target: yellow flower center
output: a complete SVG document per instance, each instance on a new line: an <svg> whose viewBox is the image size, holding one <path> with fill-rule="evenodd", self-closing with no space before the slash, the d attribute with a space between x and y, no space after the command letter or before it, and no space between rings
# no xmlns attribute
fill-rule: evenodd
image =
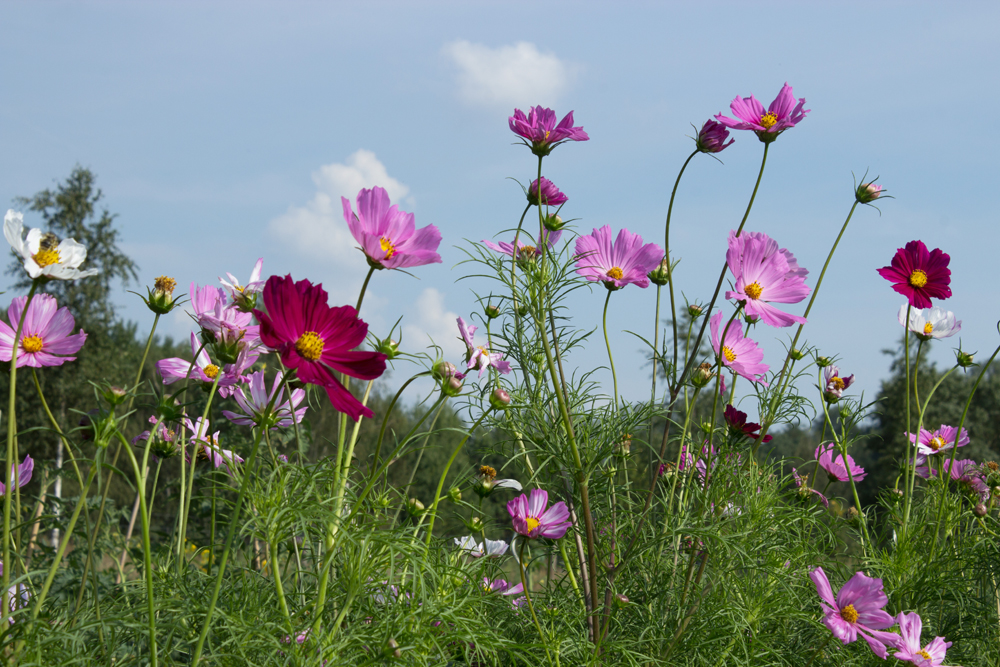
<svg viewBox="0 0 1000 667"><path fill-rule="evenodd" d="M549 138L550 134L550 131L546 131L544 137L543 142L547 142Z"/></svg>
<svg viewBox="0 0 1000 667"><path fill-rule="evenodd" d="M307 331L299 338L295 344L296 351L305 359L311 361L315 361L320 358L324 349L324 340L315 332Z"/></svg>
<svg viewBox="0 0 1000 667"><path fill-rule="evenodd" d="M932 656L925 650L921 650L916 652L918 656L919 655L924 658L928 660L932 660Z"/></svg>
<svg viewBox="0 0 1000 667"><path fill-rule="evenodd" d="M615 280L621 280L623 277L623 270L619 267L615 266L607 272L607 276Z"/></svg>
<svg viewBox="0 0 1000 667"><path fill-rule="evenodd" d="M769 112L761 116L760 123L764 128L769 129L775 125L778 121L776 114L772 112Z"/></svg>
<svg viewBox="0 0 1000 667"><path fill-rule="evenodd" d="M928 280L927 274L923 270L917 269L912 272L908 281L911 286L917 288L922 288L927 284Z"/></svg>
<svg viewBox="0 0 1000 667"><path fill-rule="evenodd" d="M214 380L218 375L221 369L216 365L210 364L204 368L203 371L208 378Z"/></svg>
<svg viewBox="0 0 1000 667"><path fill-rule="evenodd" d="M848 623L856 623L859 617L859 614L853 605L849 604L840 610L841 617Z"/></svg>
<svg viewBox="0 0 1000 667"><path fill-rule="evenodd" d="M525 245L518 249L518 254L524 256L528 256L528 258L533 258L537 252L537 248L535 246Z"/></svg>
<svg viewBox="0 0 1000 667"><path fill-rule="evenodd" d="M744 290L746 295L751 299L755 300L759 299L762 293L762 287L757 281L745 286Z"/></svg>
<svg viewBox="0 0 1000 667"><path fill-rule="evenodd" d="M735 361L737 357L736 353L728 346L723 346L723 354L726 360L730 363Z"/></svg>
<svg viewBox="0 0 1000 667"><path fill-rule="evenodd" d="M931 335L933 331L933 324L929 322L925 324L923 329L924 335Z"/></svg>
<svg viewBox="0 0 1000 667"><path fill-rule="evenodd" d="M526 518L526 523L528 530L529 536L540 524L539 519L530 516Z"/></svg>
<svg viewBox="0 0 1000 667"><path fill-rule="evenodd" d="M386 253L384 259L389 259L395 254L396 250L395 245L391 241L391 240L383 236L380 240L380 246L382 251Z"/></svg>
<svg viewBox="0 0 1000 667"><path fill-rule="evenodd" d="M484 477L488 478L491 480L495 478L498 472L492 467L487 465L484 465L479 468L479 474Z"/></svg>
<svg viewBox="0 0 1000 667"><path fill-rule="evenodd" d="M936 451L940 450L940 449L946 445L944 439L940 436L936 436L932 438L927 446Z"/></svg>
<svg viewBox="0 0 1000 667"><path fill-rule="evenodd" d="M22 347L26 353L36 353L42 350L43 342L41 338L37 335L29 336L22 339Z"/></svg>
<svg viewBox="0 0 1000 667"><path fill-rule="evenodd" d="M159 292L171 295L176 287L176 280L166 276L161 276L156 278L154 285L154 289Z"/></svg>
<svg viewBox="0 0 1000 667"><path fill-rule="evenodd" d="M841 391L845 389L846 385L844 380L838 376L834 376L830 381L833 385L835 389Z"/></svg>
<svg viewBox="0 0 1000 667"><path fill-rule="evenodd" d="M43 268L50 265L59 263L60 257L57 250L44 248L32 256L38 267Z"/></svg>
<svg viewBox="0 0 1000 667"><path fill-rule="evenodd" d="M479 346L478 349L483 355L488 356L489 356L489 349L485 346Z"/></svg>

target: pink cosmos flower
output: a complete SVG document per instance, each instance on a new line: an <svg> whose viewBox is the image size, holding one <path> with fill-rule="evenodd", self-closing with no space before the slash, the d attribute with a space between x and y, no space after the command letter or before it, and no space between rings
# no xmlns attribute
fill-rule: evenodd
<svg viewBox="0 0 1000 667"><path fill-rule="evenodd" d="M709 119L705 123L695 139L698 150L704 153L717 153L722 151L734 142L734 138L726 141L729 137L729 132L727 128L719 122Z"/></svg>
<svg viewBox="0 0 1000 667"><path fill-rule="evenodd" d="M334 408L347 414L356 422L363 415L371 418L374 412L361 404L340 382L333 373L341 373L364 380L373 380L384 374L386 355L378 352L356 349L366 338L368 325L358 318L356 310L350 306L331 308L328 304L328 295L321 285L314 285L306 280L295 282L290 275L284 277L270 276L261 295L266 311L258 310L253 311L260 323L260 336L265 345L278 352L285 367L297 370L298 378L304 382L324 387Z"/></svg>
<svg viewBox="0 0 1000 667"><path fill-rule="evenodd" d="M961 330L962 321L956 321L955 314L938 306L928 309L919 309L909 308L905 304L900 307L898 314L898 320L901 325L908 328L912 332L921 340L925 341L950 337L957 333ZM909 319L907 322L907 311L909 311Z"/></svg>
<svg viewBox="0 0 1000 667"><path fill-rule="evenodd" d="M219 280L228 293L231 300L230 305L235 306L243 312L251 312L255 301L255 296L263 289L264 281L260 280L263 258L259 258L252 269L249 279L246 284L241 285L233 274L227 272L228 282L220 277Z"/></svg>
<svg viewBox="0 0 1000 667"><path fill-rule="evenodd" d="M15 623L14 613L28 607L31 595L27 585L23 584L17 584L8 588L8 621L11 626ZM0 577L3 573L3 563L0 561Z"/></svg>
<svg viewBox="0 0 1000 667"><path fill-rule="evenodd" d="M717 356L721 356L722 364L749 380L768 386L764 378L770 367L766 364L761 363L764 353L753 340L743 336L742 325L739 321L732 321L725 333L725 341L720 343L720 334L719 330L722 317L721 310L713 316L710 321L712 347Z"/></svg>
<svg viewBox="0 0 1000 667"><path fill-rule="evenodd" d="M865 639L875 654L884 659L888 656L886 643L895 646L900 639L898 634L880 631L895 624L894 620L883 608L888 602L881 579L871 578L859 571L840 589L835 599L830 583L822 568L818 567L808 575L815 584L825 614L823 622L836 638L846 645L857 640L858 635Z"/></svg>
<svg viewBox="0 0 1000 667"><path fill-rule="evenodd" d="M840 454L835 457L835 445L831 443L826 443L818 446L815 451L815 456L819 465L833 478L842 482L849 481L852 477L854 482L862 481L867 475L866 471L855 463L854 459L848 454L846 458L847 464L844 463L844 455ZM848 465L850 469L850 477L848 473Z"/></svg>
<svg viewBox="0 0 1000 667"><path fill-rule="evenodd" d="M16 484L17 488L22 488L31 480L34 462L30 455L25 455L24 459L21 464L16 466L12 464L10 471L10 479ZM0 497L4 496L6 492L6 488L4 483L0 480ZM0 479L4 479L1 475Z"/></svg>
<svg viewBox="0 0 1000 667"><path fill-rule="evenodd" d="M990 488L978 463L970 459L955 460L953 466L950 459L946 457L941 461L936 463L927 456L918 455L916 462L917 466L915 473L923 478L936 477L943 470L948 472L951 479L966 487L984 502L990 498Z"/></svg>
<svg viewBox="0 0 1000 667"><path fill-rule="evenodd" d="M235 364L217 365L212 362L207 352L195 334L190 333L192 353L195 360L193 366L190 360L179 358L169 358L158 361L156 367L166 386L182 379L193 379L209 384L213 383L221 372L222 376L218 381L218 393L224 398L232 395L236 390L236 385L245 379L245 371L253 365L258 357L256 352L243 351Z"/></svg>
<svg viewBox="0 0 1000 667"><path fill-rule="evenodd" d="M259 345L259 327L252 324L252 313L241 311L230 303L226 289L210 286L199 287L192 282L190 288L192 310L200 328L213 332L220 341L224 336L237 337L245 343L245 347L255 347Z"/></svg>
<svg viewBox="0 0 1000 667"><path fill-rule="evenodd" d="M893 290L907 297L911 306L915 308L929 308L933 305L930 298L948 299L952 294L949 284L951 271L948 267L950 256L938 249L929 252L923 241L915 240L898 249L889 266L877 270L883 278L893 283Z"/></svg>
<svg viewBox="0 0 1000 667"><path fill-rule="evenodd" d="M559 206L565 203L569 199L548 179L541 176L541 204L549 206ZM535 206L539 206L538 181L537 179L530 184L527 196L529 203Z"/></svg>
<svg viewBox="0 0 1000 667"><path fill-rule="evenodd" d="M922 628L922 621L918 613L900 613L896 619L900 628L901 637L895 647L899 649L893 656L897 659L910 662L918 667L942 667L947 648L951 647L952 642L946 642L943 637L938 637L921 649L920 640Z"/></svg>
<svg viewBox="0 0 1000 667"><path fill-rule="evenodd" d="M793 255L786 250L778 248L777 243L765 234L748 232L736 237L735 231L731 231L728 239L727 264L735 279L735 290L726 292L726 298L744 302L744 311L747 316L757 318L774 327L785 327L797 323L802 324L806 322L805 318L788 314L771 305L772 302L793 304L801 301L809 294L810 288L803 283L806 270L799 267Z"/></svg>
<svg viewBox="0 0 1000 667"><path fill-rule="evenodd" d="M816 495L825 507L829 508L829 502L825 495L817 490L810 487L807 481L807 477L803 477L798 474L795 468L792 468L793 478L800 496L806 497L810 494Z"/></svg>
<svg viewBox="0 0 1000 667"><path fill-rule="evenodd" d="M71 334L76 322L66 307L58 308L55 298L47 294L36 294L27 308L18 346L17 367L29 366L35 368L59 366L66 362L75 360L74 356L63 356L74 354L82 348L87 336L81 328L78 334ZM23 312L27 296L13 298L8 308L9 324L0 321L0 361L10 362L13 353L15 330Z"/></svg>
<svg viewBox="0 0 1000 667"><path fill-rule="evenodd" d="M939 429L932 432L925 429L920 429L919 438L910 432L906 434L911 443L916 443L919 454L927 456L947 451L955 446L956 438L958 447L967 446L970 441L967 430L963 428L960 437L956 427L941 425Z"/></svg>
<svg viewBox="0 0 1000 667"><path fill-rule="evenodd" d="M831 365L824 368L824 397L830 402L837 402L842 396L845 390L853 384L854 376L840 377L840 369L835 365Z"/></svg>
<svg viewBox="0 0 1000 667"><path fill-rule="evenodd" d="M512 132L523 138L525 145L529 146L535 155L543 156L547 155L557 146L568 141L586 141L590 138L581 126L574 127L573 111L570 111L557 125L555 111L539 106L531 108L527 116L520 109L515 109L513 116L509 117L509 126Z"/></svg>
<svg viewBox="0 0 1000 667"><path fill-rule="evenodd" d="M219 444L219 430L212 434L208 435L209 423L200 417L194 424L188 419L184 418L184 424L192 433L190 440L196 447L194 455L207 460L211 462L214 468L224 467L231 475L236 465L245 462L242 458L230 450L222 449Z"/></svg>
<svg viewBox="0 0 1000 667"><path fill-rule="evenodd" d="M507 509L512 519L514 530L519 534L530 539L541 538L560 539L573 524L569 520L569 512L565 503L561 501L557 502L547 509L548 495L546 491L541 489L533 489L530 494L530 498L523 494L507 503Z"/></svg>
<svg viewBox="0 0 1000 667"><path fill-rule="evenodd" d="M737 120L718 114L714 117L725 126L734 129L754 131L760 140L767 143L774 141L780 133L798 124L810 110L804 110L805 98L800 98L797 103L791 88L786 82L775 99L765 111L761 103L752 95L748 98L736 97L731 103L730 107Z"/></svg>
<svg viewBox="0 0 1000 667"><path fill-rule="evenodd" d="M492 352L485 346L476 346L473 339L474 334L478 327L466 324L463 318L459 317L457 321L461 337L467 348L466 359L468 369L478 368L480 378L487 367L493 367L502 374L508 374L511 370L510 363L503 359L503 355L497 352Z"/></svg>
<svg viewBox="0 0 1000 667"><path fill-rule="evenodd" d="M441 241L441 233L435 225L429 225L416 230L414 214L399 210L397 205L390 205L390 199L385 189L377 186L371 189L362 189L356 197L357 215L353 212L350 202L342 196L343 214L351 232L368 259L369 265L379 269L391 269L412 267L441 262L441 258L437 251Z"/></svg>
<svg viewBox="0 0 1000 667"><path fill-rule="evenodd" d="M576 242L575 249L577 267L576 272L591 282L600 281L609 289L614 290L619 289L631 283L645 289L649 284L648 274L658 266L663 254L662 249L654 243L644 244L641 236L626 229L620 230L615 241L612 243L610 226L605 225L588 235L579 237Z"/></svg>
<svg viewBox="0 0 1000 667"><path fill-rule="evenodd" d="M518 258L534 259L541 255L543 239L546 246L550 248L561 238L562 231L545 231L540 234L536 245L530 245L526 244L519 238L517 242L518 250ZM513 256L513 243L501 242L497 244L484 239L482 243L492 250L509 256Z"/></svg>
<svg viewBox="0 0 1000 667"><path fill-rule="evenodd" d="M246 396L243 390L237 389L232 396L243 412L242 414L223 410L223 415L232 422L239 425L260 426L266 422L272 424L271 428L287 427L303 420L307 407L297 408L305 397L305 391L301 388L291 391L291 407L288 400L283 400L285 391L280 374L276 375L270 391L267 390L264 370L247 376L247 384L250 390L250 398ZM268 411L269 404L273 407Z"/></svg>

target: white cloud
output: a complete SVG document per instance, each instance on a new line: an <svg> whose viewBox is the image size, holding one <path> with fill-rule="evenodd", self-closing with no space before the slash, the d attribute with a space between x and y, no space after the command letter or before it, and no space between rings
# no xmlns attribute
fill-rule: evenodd
<svg viewBox="0 0 1000 667"><path fill-rule="evenodd" d="M426 352L434 356L434 349L425 349L431 345L431 341L442 349L444 358L458 365L465 353L465 345L460 341L456 320L459 315L446 309L443 293L434 288L425 288L414 303L408 310L407 316L404 320L402 342L406 351L412 353Z"/></svg>
<svg viewBox="0 0 1000 667"><path fill-rule="evenodd" d="M477 105L525 108L537 104L552 106L569 85L575 68L552 54L540 52L533 43L522 42L493 49L481 44L475 44L461 40L444 45L443 51L458 67L459 96L466 102Z"/></svg>

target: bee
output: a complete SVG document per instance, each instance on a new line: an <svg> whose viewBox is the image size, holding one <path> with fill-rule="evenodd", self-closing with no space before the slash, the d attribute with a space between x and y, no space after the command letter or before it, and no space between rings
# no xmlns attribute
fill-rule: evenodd
<svg viewBox="0 0 1000 667"><path fill-rule="evenodd" d="M51 232L46 232L40 237L39 248L40 251L51 250L55 250L60 242L60 241L57 235Z"/></svg>

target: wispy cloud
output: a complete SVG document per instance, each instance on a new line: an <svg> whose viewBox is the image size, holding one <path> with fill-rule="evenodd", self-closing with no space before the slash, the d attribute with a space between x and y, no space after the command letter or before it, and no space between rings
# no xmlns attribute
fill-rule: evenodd
<svg viewBox="0 0 1000 667"><path fill-rule="evenodd" d="M465 353L465 347L458 337L458 330L456 322L458 315L445 307L445 294L434 288L425 288L409 310L403 326L403 347L410 353L426 352L435 357L435 351L427 348L434 344L442 349L444 359L458 365Z"/></svg>
<svg viewBox="0 0 1000 667"><path fill-rule="evenodd" d="M552 53L541 53L533 43L523 42L494 48L461 40L444 45L443 51L458 68L459 97L468 103L482 106L525 107L540 104L552 106L568 88L576 70L575 66L560 59Z"/></svg>

